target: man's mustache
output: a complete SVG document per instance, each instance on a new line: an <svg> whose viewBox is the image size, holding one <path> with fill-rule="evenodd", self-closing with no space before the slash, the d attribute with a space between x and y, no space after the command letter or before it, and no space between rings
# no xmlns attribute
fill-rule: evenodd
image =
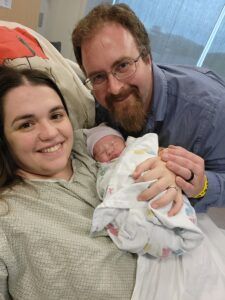
<svg viewBox="0 0 225 300"><path fill-rule="evenodd" d="M136 87L131 87L127 89L128 90L123 91L120 93L116 95L112 94L107 95L106 97L106 101L110 108L111 107L112 107L114 102L120 102L127 98L128 97L132 94L133 94L139 98L139 93Z"/></svg>

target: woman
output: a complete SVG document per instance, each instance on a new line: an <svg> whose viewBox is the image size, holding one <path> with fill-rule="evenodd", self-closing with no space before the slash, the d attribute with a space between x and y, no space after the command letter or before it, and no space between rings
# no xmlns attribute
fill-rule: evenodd
<svg viewBox="0 0 225 300"><path fill-rule="evenodd" d="M1 170L0 233L0 299L40 300L59 299L130 299L135 278L136 259L134 255L118 250L104 231L98 238L91 238L89 233L94 209L99 203L95 188L96 176L96 168L95 163L86 153L86 148L81 132L77 133L73 150L73 131L64 100L55 83L39 71L31 70L16 70L0 66L0 166Z"/></svg>

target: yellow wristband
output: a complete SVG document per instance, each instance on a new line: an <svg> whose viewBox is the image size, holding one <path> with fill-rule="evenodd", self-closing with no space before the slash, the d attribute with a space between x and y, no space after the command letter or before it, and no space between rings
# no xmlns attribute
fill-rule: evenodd
<svg viewBox="0 0 225 300"><path fill-rule="evenodd" d="M201 191L196 195L191 198L193 198L198 199L204 197L207 191L208 187L208 180L206 176L204 178L204 185Z"/></svg>

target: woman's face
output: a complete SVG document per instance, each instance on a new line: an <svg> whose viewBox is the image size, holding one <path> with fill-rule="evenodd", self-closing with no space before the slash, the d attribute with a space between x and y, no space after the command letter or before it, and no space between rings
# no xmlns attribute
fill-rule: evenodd
<svg viewBox="0 0 225 300"><path fill-rule="evenodd" d="M18 174L25 178L58 178L69 179L72 174L72 170L70 158L73 142L73 131L71 123L67 115L60 98L54 90L47 86L42 85L34 86L27 84L13 89L7 93L4 99L4 133L12 155L19 168Z"/></svg>

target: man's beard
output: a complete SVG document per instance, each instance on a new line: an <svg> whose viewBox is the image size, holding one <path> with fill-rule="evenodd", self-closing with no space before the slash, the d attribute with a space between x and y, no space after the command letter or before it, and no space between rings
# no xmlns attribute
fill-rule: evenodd
<svg viewBox="0 0 225 300"><path fill-rule="evenodd" d="M145 113L143 102L139 93L136 87L130 87L129 89L117 95L113 95L111 94L106 97L106 100L109 111L115 121L119 123L119 125L129 133L135 133L141 131L144 127L146 123L146 111ZM128 100L127 97L131 97Z"/></svg>

